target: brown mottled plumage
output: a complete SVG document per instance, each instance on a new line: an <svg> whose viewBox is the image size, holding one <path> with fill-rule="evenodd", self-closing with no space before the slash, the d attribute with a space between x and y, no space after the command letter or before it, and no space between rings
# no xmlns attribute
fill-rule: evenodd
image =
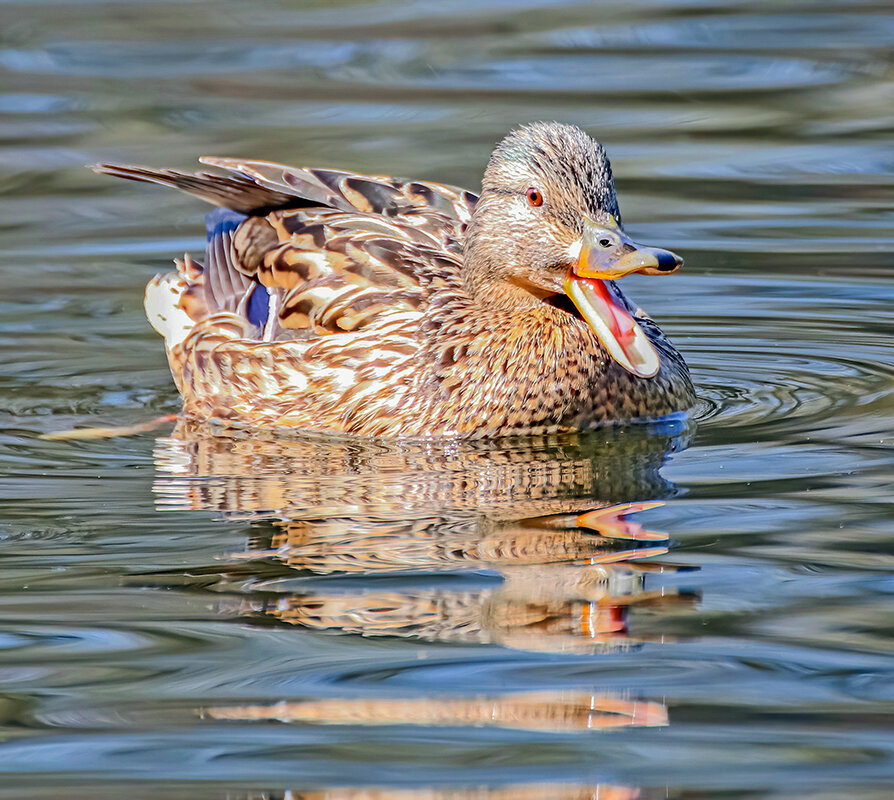
<svg viewBox="0 0 894 800"><path fill-rule="evenodd" d="M656 325L620 294L611 279L633 271L670 272L682 263L670 253L632 244L623 232L609 164L603 148L575 127L540 123L516 130L498 145L487 166L480 198L456 187L233 159L202 159L204 163L230 171L229 177L109 165L97 170L122 177L171 185L246 215L211 230L204 265L185 256L176 273L154 278L147 289L147 314L164 338L186 417L248 425L388 437L478 437L567 431L613 422L655 417L690 408L694 398L686 364ZM614 333L598 335L600 320L574 309L591 301L569 300L570 284L610 293L608 302L594 301ZM642 358L632 351L637 336L644 341Z"/></svg>

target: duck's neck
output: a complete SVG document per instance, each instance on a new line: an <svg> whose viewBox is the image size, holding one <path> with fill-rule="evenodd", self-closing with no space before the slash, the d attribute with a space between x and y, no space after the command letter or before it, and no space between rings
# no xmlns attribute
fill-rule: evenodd
<svg viewBox="0 0 894 800"><path fill-rule="evenodd" d="M537 312L544 304L542 298L532 293L528 288L505 281L485 281L477 282L466 283L466 290L475 306L486 312L490 311L501 316L508 312L515 312L524 316Z"/></svg>
<svg viewBox="0 0 894 800"><path fill-rule="evenodd" d="M494 236L478 215L470 222L464 243L462 277L465 291L475 304L484 310L505 311L517 310L521 313L535 309L541 304L542 298L533 293L530 287L512 281L510 277L514 271L515 261L521 257L517 241Z"/></svg>

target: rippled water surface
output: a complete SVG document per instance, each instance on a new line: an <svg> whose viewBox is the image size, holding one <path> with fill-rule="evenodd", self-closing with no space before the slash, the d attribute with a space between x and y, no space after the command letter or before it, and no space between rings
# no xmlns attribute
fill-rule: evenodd
<svg viewBox="0 0 894 800"><path fill-rule="evenodd" d="M894 781L894 536L891 531L892 327L894 224L894 17L887 2L413 2L0 1L0 798L295 798L337 800L746 797L883 798ZM609 147L628 231L686 256L686 270L669 279L631 278L629 293L660 321L690 363L701 399L695 420L556 439L421 447L240 436L177 424L131 438L46 442L41 433L78 426L136 424L178 408L160 342L141 312L142 287L174 254L202 249L201 204L189 198L96 176L82 166L100 159L190 168L199 155L237 155L442 180L477 188L489 150L510 126L536 118L580 123Z"/></svg>

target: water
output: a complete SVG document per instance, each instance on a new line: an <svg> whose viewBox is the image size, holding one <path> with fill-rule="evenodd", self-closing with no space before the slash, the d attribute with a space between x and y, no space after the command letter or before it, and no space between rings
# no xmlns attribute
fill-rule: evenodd
<svg viewBox="0 0 894 800"><path fill-rule="evenodd" d="M0 798L297 797L316 800L739 797L882 798L894 779L891 514L892 338L894 18L887 3L571 3L523 2L429 3L43 2L0 3L0 253ZM201 205L192 199L94 176L82 164L105 160L188 167L202 154L248 156L450 181L475 188L491 146L513 124L540 118L581 123L608 146L630 235L684 254L686 270L669 279L630 278L628 292L658 319L688 360L701 397L695 420L549 440L419 447L239 437L181 426L125 439L51 443L38 434L79 425L134 424L178 408L160 344L141 314L142 287L174 254L201 248Z"/></svg>

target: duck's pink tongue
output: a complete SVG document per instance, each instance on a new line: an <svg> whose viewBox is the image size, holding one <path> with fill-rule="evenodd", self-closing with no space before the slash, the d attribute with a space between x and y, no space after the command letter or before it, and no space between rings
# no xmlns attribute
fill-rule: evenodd
<svg viewBox="0 0 894 800"><path fill-rule="evenodd" d="M642 378L651 377L657 373L660 366L658 354L633 316L623 308L606 281L600 279L579 277L572 273L565 281L565 291L613 359L630 372Z"/></svg>
<svg viewBox="0 0 894 800"><path fill-rule="evenodd" d="M606 307L610 316L609 325L612 333L626 352L628 347L633 341L637 326L631 315L617 304L613 296L609 293L607 284L603 280L593 279L584 279L592 285L595 293Z"/></svg>

